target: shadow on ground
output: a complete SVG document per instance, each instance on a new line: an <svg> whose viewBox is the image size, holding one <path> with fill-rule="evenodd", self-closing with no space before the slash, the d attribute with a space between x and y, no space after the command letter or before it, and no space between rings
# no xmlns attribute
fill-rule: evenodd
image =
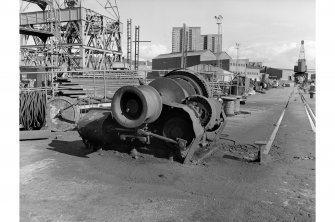
<svg viewBox="0 0 335 222"><path fill-rule="evenodd" d="M51 147L47 148L47 149L61 153L84 158L89 158L87 155L92 153L93 151L92 150L88 150L86 149L84 144L83 144L82 140L71 141L53 140L52 141L50 144L47 144Z"/></svg>

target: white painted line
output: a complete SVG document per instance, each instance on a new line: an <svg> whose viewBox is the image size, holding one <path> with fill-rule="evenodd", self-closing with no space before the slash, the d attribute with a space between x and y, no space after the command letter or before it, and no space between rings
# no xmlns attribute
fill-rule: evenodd
<svg viewBox="0 0 335 222"><path fill-rule="evenodd" d="M310 112L309 112L312 118L315 120L315 115L313 111L310 107L308 103L306 103L306 105L308 109Z"/></svg>
<svg viewBox="0 0 335 222"><path fill-rule="evenodd" d="M308 111L305 105L305 110L307 115L312 129L315 134L316 130L316 129L314 124Z"/></svg>
<svg viewBox="0 0 335 222"><path fill-rule="evenodd" d="M281 115L276 124L276 126L273 132L272 133L270 138L263 152L263 154L266 154L266 156L269 152L276 135L282 120L285 113L286 109L284 109Z"/></svg>

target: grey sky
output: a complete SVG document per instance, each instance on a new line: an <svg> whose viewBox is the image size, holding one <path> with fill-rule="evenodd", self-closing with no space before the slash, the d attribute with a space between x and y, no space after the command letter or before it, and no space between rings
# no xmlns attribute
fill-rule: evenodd
<svg viewBox="0 0 335 222"><path fill-rule="evenodd" d="M229 53L233 58L237 55L234 46L236 42L240 43L240 50L239 54L241 58L248 58L252 61L262 61L265 65L284 68L293 68L298 58L301 40L305 40L305 49L308 68L315 68L315 0L117 0L119 10L122 21L124 25L123 44L123 51L126 52L126 22L127 18L132 18L134 25L140 25L140 39L153 41L150 43L143 43L140 47L140 57L143 59L151 59L161 53L171 53L172 27L176 26L180 26L184 23L189 26L200 26L202 34L208 34L217 33L217 26L213 16L221 14L223 17L223 49ZM83 4L87 7L102 13L103 9L97 2L98 1L104 6L105 0L84 0Z"/></svg>
<svg viewBox="0 0 335 222"><path fill-rule="evenodd" d="M140 36L142 40L151 40L152 44L145 43L141 45L142 58L149 59L156 53L160 53L171 52L171 32L173 26L182 26L183 22L190 26L201 26L201 30L202 34L217 33L217 26L213 16L221 14L223 17L223 49L227 51L231 56L235 57L236 53L234 46L236 42L240 42L240 57L246 57L254 61L262 61L267 65L286 68L292 68L298 57L300 46L300 40L305 39L305 46L307 63L309 68L315 68L315 0L309 0L196 0L119 0L118 3L122 21L125 22L127 18L133 18L133 24L140 25L141 31Z"/></svg>

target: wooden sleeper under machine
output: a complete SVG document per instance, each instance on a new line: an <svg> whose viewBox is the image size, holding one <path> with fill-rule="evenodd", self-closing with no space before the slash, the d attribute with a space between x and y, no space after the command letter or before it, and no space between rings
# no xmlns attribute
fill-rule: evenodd
<svg viewBox="0 0 335 222"><path fill-rule="evenodd" d="M189 70L179 69L170 72L163 77L155 79L149 85L131 86L125 86L118 89L114 95L111 106L111 110L105 109L100 109L90 110L78 123L78 131L86 146L95 150L102 148L107 149L121 149L126 152L135 149L145 152L156 154L161 158L165 152L169 157L184 163L188 163L194 160L196 154L209 149L211 144L218 139L226 124L226 117L221 103L211 96L211 92L205 80L199 75Z"/></svg>

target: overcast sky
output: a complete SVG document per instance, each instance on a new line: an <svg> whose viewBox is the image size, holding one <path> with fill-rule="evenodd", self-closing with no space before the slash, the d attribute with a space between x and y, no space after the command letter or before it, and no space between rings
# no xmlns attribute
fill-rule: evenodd
<svg viewBox="0 0 335 222"><path fill-rule="evenodd" d="M121 21L124 24L123 31L122 43L124 54L126 53L126 24L127 18L132 18L133 24L133 34L135 25L140 25L140 40L148 40L152 43L140 43L140 58L150 60L159 54L171 52L172 44L172 27L177 26L182 26L183 22L188 26L201 26L201 34L213 34L217 33L217 26L214 15L223 15L223 50L227 51L233 58L236 57L235 43L240 43L239 58L248 58L252 61L262 61L264 65L281 68L292 68L297 61L299 54L301 40L305 40L305 49L308 68L315 68L315 0L117 0ZM84 0L83 5L101 13L105 10L100 5L105 5L106 0Z"/></svg>

